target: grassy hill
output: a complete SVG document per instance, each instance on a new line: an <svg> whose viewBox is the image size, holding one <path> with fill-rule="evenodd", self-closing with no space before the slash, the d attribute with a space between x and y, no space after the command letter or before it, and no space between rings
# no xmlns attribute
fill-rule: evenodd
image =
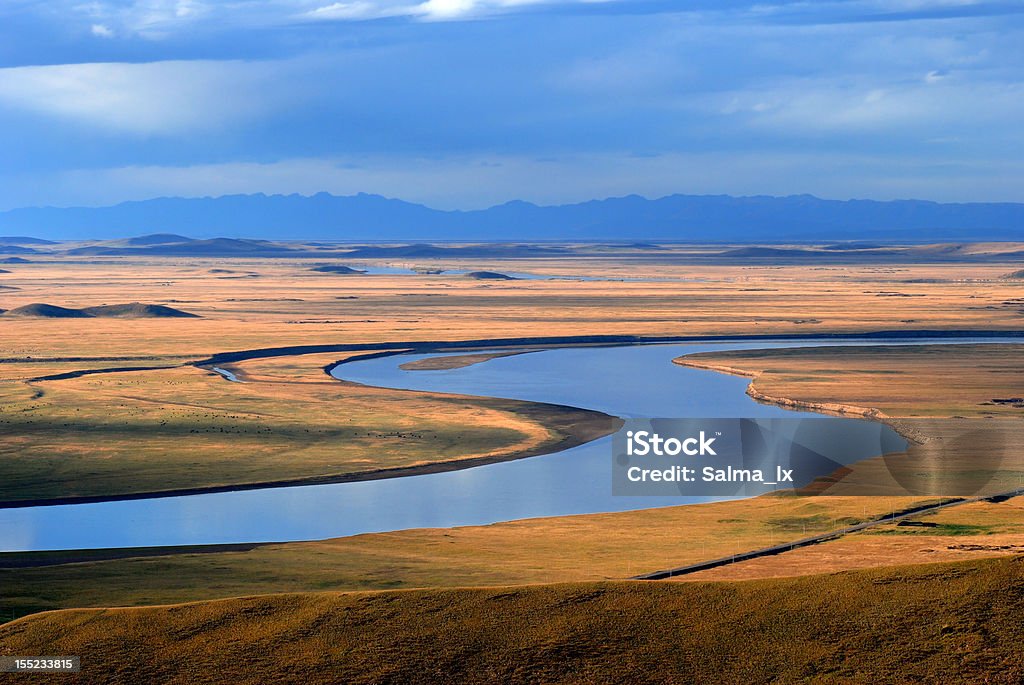
<svg viewBox="0 0 1024 685"><path fill-rule="evenodd" d="M119 318L197 318L196 315L166 306L133 302L134 303L93 306L80 309L70 308L44 303L34 303L15 308L7 312L6 316L14 316L40 318L91 318L96 317Z"/></svg>
<svg viewBox="0 0 1024 685"><path fill-rule="evenodd" d="M69 308L43 303L33 303L12 309L5 314L9 316L34 317L43 318L88 318L93 316L81 310Z"/></svg>
<svg viewBox="0 0 1024 685"><path fill-rule="evenodd" d="M1018 647L1024 635L1024 565L1018 557L964 563L896 568L789 579L732 583L654 583L632 582L547 585L504 588L275 595L136 609L67 610L33 615L0 627L0 654L81 654L83 673L67 682L260 683L265 682L344 683L640 683L741 682L747 685L774 682L875 683L883 682L1018 683L1024 675Z"/></svg>
<svg viewBox="0 0 1024 685"><path fill-rule="evenodd" d="M196 318L196 315L170 307L162 305L148 304L133 302L134 303L106 305L87 307L82 310L88 314L98 317L129 318Z"/></svg>

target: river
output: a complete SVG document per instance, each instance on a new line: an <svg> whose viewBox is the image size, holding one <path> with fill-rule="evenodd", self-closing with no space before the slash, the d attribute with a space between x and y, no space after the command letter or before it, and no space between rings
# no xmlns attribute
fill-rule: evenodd
<svg viewBox="0 0 1024 685"><path fill-rule="evenodd" d="M361 482L286 487L82 504L0 509L0 551L24 551L310 540L412 528L478 525L518 519L638 509L693 503L712 498L683 497L616 497L611 494L611 438L604 438L562 452L456 471ZM435 371L403 371L398 365L430 355L397 355L342 364L333 371L338 378L374 385L520 399L584 407L623 417L731 417L758 418L812 416L756 403L744 393L747 379L671 364L673 357L707 351L822 345L880 344L848 341L719 342L549 349L495 359L464 368Z"/></svg>

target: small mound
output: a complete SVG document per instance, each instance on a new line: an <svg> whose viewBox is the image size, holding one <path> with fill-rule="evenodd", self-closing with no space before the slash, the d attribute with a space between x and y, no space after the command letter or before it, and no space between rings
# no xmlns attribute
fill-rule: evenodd
<svg viewBox="0 0 1024 685"><path fill-rule="evenodd" d="M1018 270L1001 276L1002 279L1009 280L1024 280L1024 270Z"/></svg>
<svg viewBox="0 0 1024 685"><path fill-rule="evenodd" d="M312 268L311 270L315 272L341 274L347 275L360 274L365 274L365 271L354 269L350 267L341 265L325 265Z"/></svg>
<svg viewBox="0 0 1024 685"><path fill-rule="evenodd" d="M1 260L0 259L0 263L9 264L27 264L31 261L20 257L9 257Z"/></svg>
<svg viewBox="0 0 1024 685"><path fill-rule="evenodd" d="M82 310L67 308L44 303L32 303L7 311L4 316L11 316L45 318L92 318L92 315Z"/></svg>
<svg viewBox="0 0 1024 685"><path fill-rule="evenodd" d="M464 274L466 278L478 280L519 280L516 278L502 273L487 271L476 271Z"/></svg>
<svg viewBox="0 0 1024 685"><path fill-rule="evenodd" d="M81 310L88 315L97 317L118 318L198 318L197 315L162 305L137 303L107 305L88 307Z"/></svg>
<svg viewBox="0 0 1024 685"><path fill-rule="evenodd" d="M4 269L0 268L0 273L12 273L8 270Z"/></svg>

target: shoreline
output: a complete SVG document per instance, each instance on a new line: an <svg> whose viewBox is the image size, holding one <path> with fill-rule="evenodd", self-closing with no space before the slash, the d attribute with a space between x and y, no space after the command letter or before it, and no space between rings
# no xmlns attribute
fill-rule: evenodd
<svg viewBox="0 0 1024 685"><path fill-rule="evenodd" d="M563 405L543 403L525 403L537 406L518 411L520 415L536 420L535 412L547 418L573 413L585 415L585 419L570 427L579 429L576 433L566 432L561 440L506 454L497 454L421 464L349 473L260 482L171 489L162 491L22 500L0 501L0 509L12 509L151 499L267 489L372 481L449 472L550 454L573 448L613 434L622 424L622 419L596 411ZM507 402L498 398L480 397L478 399ZM551 424L540 424L551 431Z"/></svg>
<svg viewBox="0 0 1024 685"><path fill-rule="evenodd" d="M673 363L682 366L751 379L744 392L757 402L790 410L806 410L825 415L846 418L859 418L882 423L890 427L905 439L918 445L927 443L930 438L906 426L896 417L892 417L875 408L864 407L836 402L822 403L770 395L759 390L755 385L757 379L762 375L763 371L755 371L689 359L686 355L672 359Z"/></svg>
<svg viewBox="0 0 1024 685"><path fill-rule="evenodd" d="M532 346L537 347L620 346L698 342L798 341L805 340L884 340L912 338L1001 338L1024 337L1024 331L996 330L918 330L892 330L861 333L771 334L728 336L565 336L443 341L362 343L264 348L215 354L203 360L189 362L173 367L124 367L68 372L54 376L35 378L31 382L80 377L86 375L155 370L191 366L208 370L214 365L225 365L248 360L333 352L362 351L367 352L323 366L324 373L341 383L349 382L335 378L331 373L340 366L357 361L403 354ZM0 501L0 509L11 509L151 499L277 488L369 481L454 471L548 454L584 444L614 433L617 428L595 432L585 439L568 437L552 445L517 452L512 455L492 455L410 466L371 470L362 472L249 483L180 488L161 491ZM925 437L905 434L901 426L891 423L879 411L845 405L821 405L763 395L763 400L750 392L753 380L746 391L753 399L791 408L803 408L822 413L836 412L841 416L856 416L885 422L907 439L919 443L926 441ZM587 412L597 415L596 420L620 423L622 419L583 408L540 403L532 403L549 410ZM719 365L704 366L672 360L677 364L753 378L756 374Z"/></svg>

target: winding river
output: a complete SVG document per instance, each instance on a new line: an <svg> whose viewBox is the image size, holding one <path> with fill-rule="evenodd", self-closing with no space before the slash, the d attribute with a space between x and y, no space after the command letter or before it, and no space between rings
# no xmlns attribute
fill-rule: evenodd
<svg viewBox="0 0 1024 685"><path fill-rule="evenodd" d="M0 510L0 552L310 540L411 528L477 525L527 518L629 510L693 503L713 498L611 496L611 438L604 438L563 452L462 470L373 481L287 487L83 504L42 506ZM584 407L623 417L794 417L802 414L756 403L744 393L748 380L672 364L671 359L684 354L721 350L832 345L881 344L877 341L719 342L549 349L499 358L468 367L437 371L403 371L398 365L431 355L397 355L342 364L334 370L335 377L370 385L520 399Z"/></svg>

